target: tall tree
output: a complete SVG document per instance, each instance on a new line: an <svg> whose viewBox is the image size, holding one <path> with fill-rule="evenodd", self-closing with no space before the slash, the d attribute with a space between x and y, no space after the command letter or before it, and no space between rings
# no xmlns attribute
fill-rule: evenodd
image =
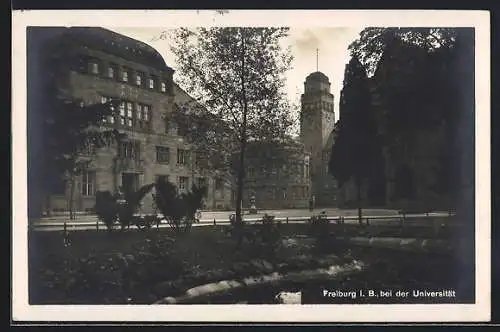
<svg viewBox="0 0 500 332"><path fill-rule="evenodd" d="M288 29L284 28L218 28L180 29L173 33L174 44L172 50L176 57L182 85L195 99L198 104L202 106L191 110L186 118L194 124L186 126L188 130L187 136L204 148L203 152L221 162L219 166L231 164L237 180L236 203L236 223L242 225L242 203L245 175L245 155L248 142L258 140L279 142L285 140L292 122L284 90L284 74L289 67L292 58L288 50L281 47L280 41L287 35ZM186 113L184 107L179 107L181 116Z"/></svg>
<svg viewBox="0 0 500 332"><path fill-rule="evenodd" d="M431 189L438 193L449 197L451 206L462 207L472 205L465 203L464 192L471 192L472 184L467 183L467 179L473 179L473 153L474 75L474 30L469 28L367 28L361 32L360 37L349 46L352 55L358 55L370 73L374 74L373 78L378 110L380 131L383 135L383 145L395 156L409 160L417 157L414 145L416 137L427 132L445 132L435 170L437 181ZM474 201L469 193L468 202Z"/></svg>
<svg viewBox="0 0 500 332"><path fill-rule="evenodd" d="M343 87L341 94L339 109L340 113L340 119L336 127L336 139L332 151L329 167L331 173L341 185L353 178L356 187L359 224L362 223L362 191L366 181L371 178L378 151L376 118L372 109L370 83L364 67L357 58L353 57L346 66Z"/></svg>
<svg viewBox="0 0 500 332"><path fill-rule="evenodd" d="M455 39L456 30L449 28L390 28L368 27L361 31L359 37L349 45L349 50L352 56L356 56L365 67L369 76L373 75L384 52L388 44L395 38L428 51L443 47L444 48L450 47L453 43Z"/></svg>

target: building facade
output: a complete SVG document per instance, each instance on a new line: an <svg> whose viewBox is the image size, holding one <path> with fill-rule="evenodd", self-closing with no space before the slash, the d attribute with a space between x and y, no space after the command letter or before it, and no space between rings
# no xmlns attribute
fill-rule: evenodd
<svg viewBox="0 0 500 332"><path fill-rule="evenodd" d="M335 123L334 101L334 97L330 90L331 85L327 76L320 72L314 72L307 76L304 85L304 92L301 97L300 130L300 138L310 156L311 169L310 174L312 184L311 193L314 196L316 205L327 207L336 205L336 184L334 178L329 173L328 168L332 146L334 142L334 135L333 131Z"/></svg>
<svg viewBox="0 0 500 332"><path fill-rule="evenodd" d="M233 205L234 191L230 180L226 175L197 170L193 148L166 119L180 95L185 94L173 81L173 69L167 66L159 53L146 44L101 28L67 28L51 40L52 49L51 56L58 58L57 83L60 89L75 98L80 99L89 104L106 102L108 99L119 100L119 114L103 120L102 126L117 129L126 135L125 139L110 146L96 151L89 168L76 179L73 196L74 211L91 212L95 202L95 192L108 190L115 194L119 188L137 189L162 177L175 184L181 192L189 190L192 184L204 185L208 186L208 196L205 202L206 208L228 208ZM46 213L68 212L70 192L66 182L62 177L60 190L50 193L50 198L43 208ZM154 211L152 196L148 194L143 201L142 212L149 213Z"/></svg>
<svg viewBox="0 0 500 332"><path fill-rule="evenodd" d="M244 195L243 206L246 207L250 206L249 197L255 197L256 206L260 209L307 208L310 197L311 188L310 173L310 157L303 145L299 142L275 143L249 142L247 147L246 162L246 177L244 189Z"/></svg>

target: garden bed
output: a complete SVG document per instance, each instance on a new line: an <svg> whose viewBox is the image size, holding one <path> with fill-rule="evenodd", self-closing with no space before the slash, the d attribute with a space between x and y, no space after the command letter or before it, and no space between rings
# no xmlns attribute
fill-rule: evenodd
<svg viewBox="0 0 500 332"><path fill-rule="evenodd" d="M457 284L463 279L457 269L464 269L448 254L400 254L380 248L350 246L346 241L334 241L335 233L340 234L340 225L331 225L333 245L326 248L326 252L317 253L307 237L307 225L291 224L280 226L281 238L297 238L299 245L291 246L283 243L271 253L266 253L245 244L240 250L234 240L226 235L223 226L211 226L194 228L191 233L181 237L174 237L168 229L153 229L143 233L135 230L111 232L81 231L70 233L70 246L64 246L62 232L30 232L29 270L30 278L30 304L114 304L127 303L146 304L153 303L166 296L179 296L190 288L223 280L239 279L258 274L283 273L319 268L331 263L332 255L337 257L339 264L349 262L354 258L368 263L371 267L362 278L368 284L375 282L375 271L387 269L388 273L403 273L405 280L415 279L419 283L433 282L433 276L443 276L445 284ZM389 228L370 227L371 235L384 233L395 235ZM341 234L359 235L362 230L350 224ZM383 283L395 283L388 274L380 277ZM415 274L411 279L406 271L410 269L404 262L409 262ZM422 230L419 234L425 238L432 236L432 232ZM331 259L325 262L327 255Z"/></svg>

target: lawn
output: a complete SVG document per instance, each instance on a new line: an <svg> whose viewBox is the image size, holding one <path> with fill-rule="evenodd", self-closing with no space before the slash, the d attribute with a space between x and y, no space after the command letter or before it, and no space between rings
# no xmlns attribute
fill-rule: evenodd
<svg viewBox="0 0 500 332"><path fill-rule="evenodd" d="M334 236L390 236L451 239L455 236L453 231L443 230L439 233L427 227L400 228L391 226L363 227L355 225L329 225L333 235L320 253L313 242L302 237L308 233L309 225L301 224L279 225L280 239L291 238L300 239L300 245L290 246L282 245L266 246L261 243L248 243L238 246L233 238L225 233L224 226L195 227L190 233L182 236L174 236L169 229L154 229L144 232L133 230L112 232L76 231L70 233L70 245L65 247L62 232L30 232L29 244L30 304L116 304L125 303L150 304L167 295L177 296L193 286L211 282L279 271L310 269L324 264L319 257L335 254L339 265L356 258L370 263L370 268L349 281L351 287L369 286L376 287L407 287L431 285L435 287L454 287L461 290L460 301L471 301L471 283L463 283L467 274L462 264L447 253L438 254L406 253L378 248L357 248L341 241L336 241ZM292 283L285 287L298 287ZM237 296L249 297L243 293ZM260 301L267 301L265 297Z"/></svg>

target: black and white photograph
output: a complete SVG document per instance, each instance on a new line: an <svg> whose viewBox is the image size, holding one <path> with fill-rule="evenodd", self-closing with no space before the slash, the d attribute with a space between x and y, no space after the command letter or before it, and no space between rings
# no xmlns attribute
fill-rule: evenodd
<svg viewBox="0 0 500 332"><path fill-rule="evenodd" d="M139 12L117 10L103 15L100 11L18 12L13 14L13 263L13 311L24 320L256 321L480 321L490 317L489 37L488 12L404 11L369 12L265 10L242 11L220 10Z"/></svg>

